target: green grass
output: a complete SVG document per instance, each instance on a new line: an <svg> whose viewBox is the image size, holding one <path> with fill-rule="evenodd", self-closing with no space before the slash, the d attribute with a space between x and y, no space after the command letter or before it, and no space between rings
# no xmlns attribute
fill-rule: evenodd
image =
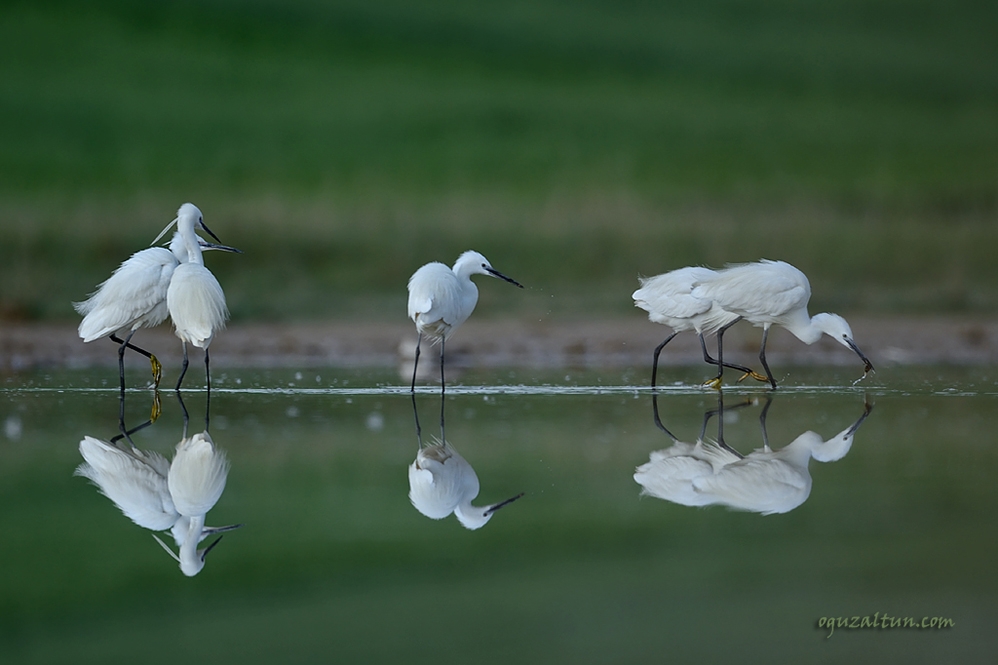
<svg viewBox="0 0 998 665"><path fill-rule="evenodd" d="M0 42L0 318L72 319L68 301L81 298L129 254L149 242L184 200L195 201L224 241L247 250L246 257L211 257L237 319L391 318L401 311L406 277L430 258L450 261L470 245L553 301L521 307L510 293L499 295L493 311L557 317L611 315L627 310L635 276L693 263L721 264L765 257L789 259L812 276L816 305L849 310L998 312L998 271L986 248L995 246L998 166L998 51L992 35L996 11L990 3L768 3L469 2L180 2L163 5L108 1L92 3L13 3L5 7Z"/></svg>

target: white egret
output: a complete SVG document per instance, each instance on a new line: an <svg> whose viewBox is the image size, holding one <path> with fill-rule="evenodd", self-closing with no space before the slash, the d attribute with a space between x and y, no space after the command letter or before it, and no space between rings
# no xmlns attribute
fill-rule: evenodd
<svg viewBox="0 0 998 665"><path fill-rule="evenodd" d="M210 372L208 348L216 332L224 328L228 315L224 293L216 278L204 265L202 253L194 231L196 226L204 226L201 211L191 203L185 203L179 208L177 217L161 232L160 237L175 223L187 254L187 260L176 267L167 290L167 307L175 329L175 334L182 340L183 354L183 366L176 388L178 392L188 367L187 343L191 344L205 351L206 383L210 391Z"/></svg>
<svg viewBox="0 0 998 665"><path fill-rule="evenodd" d="M716 276L716 272L705 267L692 266L682 268L648 278L639 278L641 287L632 294L635 306L647 311L652 322L664 324L674 330L654 351L651 387L655 388L659 357L662 350L679 332L692 330L697 333L705 362L716 365L717 361L709 356L704 338L705 334L719 331L717 347L721 348L723 331L727 325L737 320L738 315L725 311L708 299L691 295L694 284ZM725 362L725 366L742 371L747 375L762 381L768 380L749 368Z"/></svg>
<svg viewBox="0 0 998 665"><path fill-rule="evenodd" d="M711 504L722 504L734 509L760 513L764 515L786 513L801 505L809 496L812 486L812 478L808 468L811 457L823 462L836 461L845 455L851 447L854 434L870 412L871 406L867 404L865 412L855 423L827 441L813 431L804 432L783 448L773 451L768 446L750 453L742 459L730 462L711 474L692 479L693 490ZM706 444L713 454L721 449L714 444Z"/></svg>
<svg viewBox="0 0 998 665"><path fill-rule="evenodd" d="M732 266L696 283L692 292L693 297L709 300L729 312L764 329L759 357L773 390L777 385L766 360L765 352L769 329L774 324L785 328L806 344L814 344L824 333L856 353L864 363L864 376L874 369L872 364L854 342L851 328L844 318L836 314L822 313L810 317L806 311L811 292L807 277L798 269L783 261L763 260L759 262ZM735 322L718 329L718 336ZM723 373L723 365L719 365L718 381ZM722 361L722 353L719 348L717 360Z"/></svg>
<svg viewBox="0 0 998 665"><path fill-rule="evenodd" d="M677 441L669 448L651 452L647 463L638 466L633 476L634 480L642 487L642 494L652 496L685 506L706 506L716 502L711 496L696 491L693 485L694 479L712 475L727 464L741 460L740 456L719 446L707 445L700 439L693 443Z"/></svg>
<svg viewBox="0 0 998 665"><path fill-rule="evenodd" d="M220 542L221 536L206 548L198 549L197 545L208 536L237 528L241 525L214 528L205 526L205 514L216 504L224 490L230 465L223 452L216 447L207 431L182 440L178 445L168 473L167 482L174 505L182 519L178 521L175 536L178 543L179 555L174 553L162 540L156 538L157 542L177 560L183 573L188 576L197 575L203 567L206 555Z"/></svg>
<svg viewBox="0 0 998 665"><path fill-rule="evenodd" d="M85 462L75 469L74 475L85 477L94 483L102 493L110 499L124 515L141 527L155 531L164 531L172 528L180 516L175 507L167 483L170 464L162 455L151 451L140 451L134 448L124 450L107 441L87 436L78 445Z"/></svg>
<svg viewBox="0 0 998 665"><path fill-rule="evenodd" d="M139 450L131 446L127 450L104 440L86 435L78 447L85 461L73 473L88 479L121 510L124 515L141 527L155 531L171 530L178 548L183 552L190 550L195 553L187 555L187 570L201 570L195 563L199 556L203 567L203 552L196 554L196 544L210 535L231 530L241 526L203 527L204 514L200 516L199 528L194 528L194 518L179 514L169 486L171 463L156 452ZM170 552L164 542L154 535L157 541Z"/></svg>
<svg viewBox="0 0 998 665"><path fill-rule="evenodd" d="M453 513L465 528L475 530L485 525L496 511L524 495L522 493L505 501L485 507L472 506L471 501L476 498L480 490L479 480L473 468L449 443L438 441L432 445L420 447L416 459L409 467L410 501L419 512L432 519L442 519Z"/></svg>
<svg viewBox="0 0 998 665"><path fill-rule="evenodd" d="M642 488L642 495L651 496L686 506L706 506L712 503L710 497L697 493L693 487L693 479L712 474L725 465L742 459L741 455L727 446L704 446L707 423L712 416L718 416L718 439L723 441L723 398L718 394L718 408L705 411L699 435L695 443L681 442L661 421L658 408L657 394L652 394L654 423L673 441L673 445L666 449L651 452L648 462L637 467L633 477Z"/></svg>
<svg viewBox="0 0 998 665"><path fill-rule="evenodd" d="M440 356L441 383L444 390L444 344L449 337L470 315L478 302L478 288L470 278L477 273L497 277L523 289L521 284L495 270L483 255L474 251L465 251L457 260L452 268L438 262L431 262L418 269L411 277L408 283L408 315L414 321L418 333L411 389L414 393L421 341L424 335L441 345Z"/></svg>
<svg viewBox="0 0 998 665"><path fill-rule="evenodd" d="M119 368L121 389L124 390L124 353L126 346L150 359L155 387L159 385L163 369L155 355L129 342L137 329L155 327L163 322L168 315L167 290L174 271L179 264L188 260L188 254L180 234L175 234L168 248L151 247L135 253L120 265L108 279L99 285L86 301L73 303L75 310L84 317L79 326L78 333L85 343L107 336L119 346ZM212 244L197 238L198 242L203 248L239 252L233 248ZM217 241L216 237L201 221L200 226ZM126 338L120 339L119 332Z"/></svg>

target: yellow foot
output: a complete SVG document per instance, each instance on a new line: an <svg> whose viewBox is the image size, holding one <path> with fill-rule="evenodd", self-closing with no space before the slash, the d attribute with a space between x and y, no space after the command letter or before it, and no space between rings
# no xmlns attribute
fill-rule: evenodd
<svg viewBox="0 0 998 665"><path fill-rule="evenodd" d="M704 382L703 382L702 386L712 388L716 390L720 390L722 383L722 377L715 377Z"/></svg>
<svg viewBox="0 0 998 665"><path fill-rule="evenodd" d="M154 385L154 390L158 389L162 376L162 365L154 355L150 355L151 368Z"/></svg>
<svg viewBox="0 0 998 665"><path fill-rule="evenodd" d="M746 378L750 377L760 382L767 382L770 380L765 376L760 374L754 371L751 371L744 374L739 378L737 382L740 383Z"/></svg>
<svg viewBox="0 0 998 665"><path fill-rule="evenodd" d="M150 422L155 423L162 413L162 409L160 395L158 389L154 389L154 398L150 416Z"/></svg>

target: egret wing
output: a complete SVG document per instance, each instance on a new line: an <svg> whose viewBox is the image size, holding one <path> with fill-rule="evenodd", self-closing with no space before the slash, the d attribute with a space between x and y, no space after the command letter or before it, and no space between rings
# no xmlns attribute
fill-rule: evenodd
<svg viewBox="0 0 998 665"><path fill-rule="evenodd" d="M151 327L163 322L167 316L166 297L170 281L178 262L172 252L156 246L136 253L118 267L109 279L99 285L97 290L84 302L74 303L74 308L85 317L79 327L79 335L86 342L106 336L120 330L144 326Z"/></svg>
<svg viewBox="0 0 998 665"><path fill-rule="evenodd" d="M757 317L767 317L778 316L806 305L810 296L810 288L807 278L803 273L787 263L764 260L758 263L738 265L719 272L716 276L697 283L693 291L693 295L711 300L723 309L751 320Z"/></svg>

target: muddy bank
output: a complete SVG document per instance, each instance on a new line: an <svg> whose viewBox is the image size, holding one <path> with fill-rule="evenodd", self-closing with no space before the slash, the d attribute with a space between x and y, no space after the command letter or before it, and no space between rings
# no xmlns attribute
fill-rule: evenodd
<svg viewBox="0 0 998 665"><path fill-rule="evenodd" d="M616 321L568 322L494 321L478 319L465 323L448 344L448 362L458 366L570 367L637 366L649 363L652 351L669 331L636 316ZM409 321L392 323L235 324L217 336L210 349L214 367L278 367L393 366L411 355L416 336ZM876 365L909 364L992 364L998 361L998 321L924 317L920 318L852 318L855 340ZM0 368L9 371L56 367L79 368L116 365L115 345L105 339L83 344L72 324L4 324L0 329ZM767 351L771 364L845 364L859 362L852 353L826 337L812 346L804 345L783 330L772 331ZM166 365L181 363L181 345L167 325L136 333L134 342L158 355ZM757 356L761 331L746 324L734 327L725 335L725 351L727 360L753 364ZM702 361L695 334L685 333L676 337L661 356L662 365L692 365Z"/></svg>

